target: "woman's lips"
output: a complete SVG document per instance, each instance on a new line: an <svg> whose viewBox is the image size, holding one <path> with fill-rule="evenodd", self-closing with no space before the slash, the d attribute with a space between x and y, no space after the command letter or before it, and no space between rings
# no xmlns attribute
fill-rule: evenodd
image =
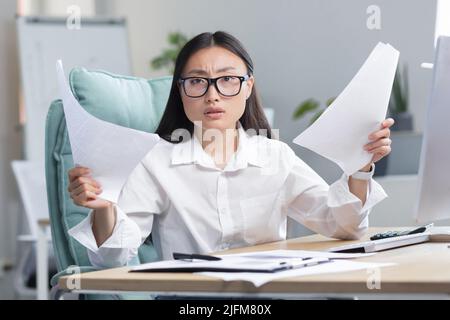
<svg viewBox="0 0 450 320"><path fill-rule="evenodd" d="M222 116L223 116L225 112L223 111L215 111L213 112L209 112L205 113L205 116L208 118L215 120L222 118Z"/></svg>
<svg viewBox="0 0 450 320"><path fill-rule="evenodd" d="M226 111L220 108L207 108L204 114L207 118L215 120L222 118L225 112Z"/></svg>

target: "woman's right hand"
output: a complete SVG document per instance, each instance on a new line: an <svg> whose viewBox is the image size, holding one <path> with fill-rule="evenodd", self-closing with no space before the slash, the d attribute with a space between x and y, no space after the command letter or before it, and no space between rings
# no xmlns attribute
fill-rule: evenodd
<svg viewBox="0 0 450 320"><path fill-rule="evenodd" d="M107 208L111 206L111 202L98 198L102 191L100 184L91 177L91 173L88 168L80 167L75 167L68 171L69 181L68 191L71 198L76 205L96 210L101 209Z"/></svg>

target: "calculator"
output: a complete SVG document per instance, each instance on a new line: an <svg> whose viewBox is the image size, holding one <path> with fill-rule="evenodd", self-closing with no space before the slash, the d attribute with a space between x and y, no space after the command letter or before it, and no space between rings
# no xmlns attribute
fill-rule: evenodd
<svg viewBox="0 0 450 320"><path fill-rule="evenodd" d="M377 240L394 237L407 235L425 232L432 224L429 225L423 226L422 226L412 230L398 231L387 231L373 235L370 239L371 240Z"/></svg>

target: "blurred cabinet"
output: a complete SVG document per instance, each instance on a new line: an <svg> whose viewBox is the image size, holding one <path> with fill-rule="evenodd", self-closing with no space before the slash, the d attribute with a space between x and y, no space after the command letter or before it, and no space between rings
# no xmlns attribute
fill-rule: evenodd
<svg viewBox="0 0 450 320"><path fill-rule="evenodd" d="M387 175L402 175L417 174L419 166L422 141L422 133L411 131L392 131L391 135L392 143L392 151L388 158Z"/></svg>

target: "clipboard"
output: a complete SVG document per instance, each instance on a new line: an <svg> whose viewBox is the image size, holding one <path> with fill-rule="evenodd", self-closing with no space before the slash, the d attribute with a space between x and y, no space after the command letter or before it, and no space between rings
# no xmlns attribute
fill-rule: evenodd
<svg viewBox="0 0 450 320"><path fill-rule="evenodd" d="M273 260L268 260L254 259L239 257L232 257L214 261L194 260L190 261L180 260L174 260L154 262L132 267L128 272L185 272L189 273L194 272L241 272L264 273L273 273L281 271L312 266L331 261L327 258L284 259L282 260L277 259Z"/></svg>

